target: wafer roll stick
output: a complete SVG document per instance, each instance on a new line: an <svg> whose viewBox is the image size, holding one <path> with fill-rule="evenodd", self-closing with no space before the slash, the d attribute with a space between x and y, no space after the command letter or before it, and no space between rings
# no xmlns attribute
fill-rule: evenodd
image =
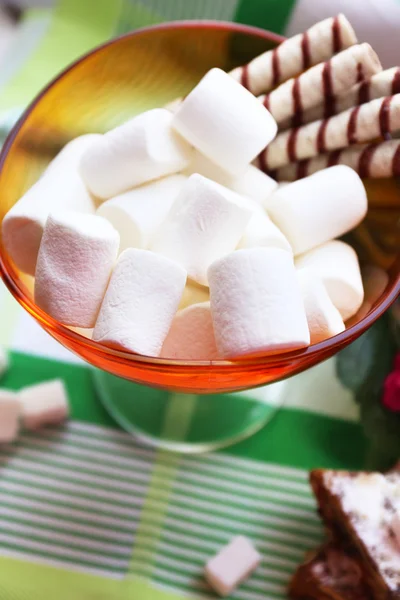
<svg viewBox="0 0 400 600"><path fill-rule="evenodd" d="M400 67L392 67L392 68L376 73L369 78L355 84L351 89L339 94L336 91L334 97L325 97L321 103L305 111L300 115L296 116L296 120L292 119L286 119L280 123L280 129L283 130L295 125L305 124L322 118L326 118L344 111L355 106L363 104L372 100L400 93Z"/></svg>
<svg viewBox="0 0 400 600"><path fill-rule="evenodd" d="M340 14L335 17L326 19L313 25L310 29L283 42L277 47L258 56L245 66L239 67L230 72L231 76L241 83L255 95L259 95L268 92L282 82L301 73L310 67L328 59L334 54L357 43L357 39L354 30L344 15Z"/></svg>
<svg viewBox="0 0 400 600"><path fill-rule="evenodd" d="M400 93L389 97L374 100L343 112L330 118L313 122L303 126L279 133L276 137L258 157L258 165L264 172L269 172L291 162L313 157L325 152L347 147L352 144L368 142L387 135L400 129Z"/></svg>
<svg viewBox="0 0 400 600"><path fill-rule="evenodd" d="M305 177L325 168L337 165L346 165L352 168L363 178L387 178L396 176L400 176L400 140L390 140L387 141L369 144L353 146L344 149L322 154L313 158L289 164L277 170L274 177L279 181L293 181Z"/></svg>
<svg viewBox="0 0 400 600"><path fill-rule="evenodd" d="M259 98L263 103L278 123L290 117L294 119L294 124L301 125L303 110L322 104L331 110L330 105L334 103L334 97L351 88L362 78L367 78L383 69L376 53L368 43L351 46L325 62L317 64L302 74L285 82L270 93Z"/></svg>

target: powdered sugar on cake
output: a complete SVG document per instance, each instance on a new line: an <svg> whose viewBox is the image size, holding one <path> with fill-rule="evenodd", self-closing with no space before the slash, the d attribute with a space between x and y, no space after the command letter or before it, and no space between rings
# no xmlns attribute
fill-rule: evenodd
<svg viewBox="0 0 400 600"><path fill-rule="evenodd" d="M400 513L400 473L392 473L386 476L377 473L369 474L362 473L351 477L348 473L328 472L324 474L324 483L329 490L340 499L342 510L347 516L351 524L390 590L394 591L400 588L400 540L397 536L399 531L396 527Z"/></svg>

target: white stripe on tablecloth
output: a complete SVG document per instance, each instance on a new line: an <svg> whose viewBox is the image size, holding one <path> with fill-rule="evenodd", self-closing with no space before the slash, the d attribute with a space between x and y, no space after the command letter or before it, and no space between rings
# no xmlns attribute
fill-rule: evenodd
<svg viewBox="0 0 400 600"><path fill-rule="evenodd" d="M76 546L81 550L83 555L86 550L89 557L93 557L91 551L102 553L110 553L123 556L127 560L130 556L132 545L132 539L130 544L124 545L107 542L91 539L87 539L66 533L60 533L56 530L51 531L51 543L61 547L65 546L72 547ZM45 541L48 540L48 532L36 524L22 524L15 522L9 522L3 519L1 526L3 532L15 533L16 535L27 536L31 535ZM112 560L108 557L106 560L107 564ZM117 560L117 566L120 566L121 561Z"/></svg>
<svg viewBox="0 0 400 600"><path fill-rule="evenodd" d="M35 550L41 553L46 553L51 555L60 556L63 558L69 558L76 559L77 562L81 561L105 566L113 566L121 570L126 567L126 560L116 559L109 557L104 557L100 555L95 556L87 552L70 548L65 546L59 546L55 543L51 543L50 541L44 542L35 541L27 538L23 532L14 531L14 535L2 533L0 530L0 542L16 546L18 543L18 533L20 533L20 540L22 548L26 548L31 550Z"/></svg>
<svg viewBox="0 0 400 600"><path fill-rule="evenodd" d="M236 490L240 490L242 485L237 482L238 472L237 468L227 466L227 465L222 466L212 463L198 462L192 461L183 461L183 465L187 466L191 470L181 476L190 479L193 475L199 480L201 477L206 483L209 478L215 480L214 475L222 476L227 486L234 485ZM240 471L240 480L250 484L257 487L265 485L279 486L284 478L286 488L300 492L309 493L309 487L308 482L299 482L288 479L284 477L275 477L258 473Z"/></svg>
<svg viewBox="0 0 400 600"><path fill-rule="evenodd" d="M29 487L22 486L17 484L7 483L4 487L5 494L0 491L0 505L11 504L25 509L25 513L30 517L38 513L46 515L53 514L59 519L63 519L68 522L71 520L75 520L80 523L83 521L99 525L104 527L124 529L124 531L133 531L140 514L140 510L133 508L127 519L123 519L112 516L77 509L70 506L55 504L51 504L46 497L47 493L45 491L45 498L40 492L35 495L41 500L35 500L28 497L31 492ZM18 492L24 495L21 497L17 496Z"/></svg>
<svg viewBox="0 0 400 600"><path fill-rule="evenodd" d="M108 478L87 472L81 472L74 469L72 464L70 470L64 469L44 463L36 463L34 467L35 475L28 472L33 469L32 461L17 457L12 457L6 462L7 458L0 455L0 468L3 474L7 475L9 472L18 471L22 471L28 482L31 478L35 478L37 473L45 477L53 475L61 479L65 478L70 481L84 484L80 489L96 487L102 490L107 488L120 494L122 501L128 494L128 498L133 493L145 494L147 490L147 486L140 483L125 482L119 479ZM145 480L147 484L149 480L148 476Z"/></svg>
<svg viewBox="0 0 400 600"><path fill-rule="evenodd" d="M87 535L93 538L105 538L110 541L117 543L119 549L124 543L132 547L132 533L118 532L110 528L106 528L99 526L88 525L81 522L77 523L71 520L63 520L63 515L58 514L56 518L48 515L45 507L43 515L31 512L28 516L25 510L16 504L13 498L13 508L6 507L2 501L1 512L1 519L9 518L19 522L25 522L29 521L30 524L39 525L48 530L52 528L70 533L75 533L79 535ZM25 507L29 507L29 503L25 503Z"/></svg>
<svg viewBox="0 0 400 600"><path fill-rule="evenodd" d="M40 448L36 450L34 444L27 447L19 447L12 451L5 451L1 454L11 457L10 460L21 457L26 458L26 464L33 463L36 465L44 462L49 465L55 465L62 468L65 467L69 468L73 467L88 472L110 476L117 479L119 478L123 479L136 480L147 482L149 481L149 472L153 466L151 463L144 465L143 470L138 470L136 461L131 461L136 470L132 473L127 473L127 470L118 468L113 465L109 466L98 460L94 462L92 459L99 459L98 454L91 452L82 452L79 448L69 447L64 450L67 456L59 454L51 454ZM80 459L69 455L73 454L79 455Z"/></svg>
<svg viewBox="0 0 400 600"><path fill-rule="evenodd" d="M246 469L253 472L268 474L275 474L279 476L297 479L301 481L306 481L308 477L308 473L301 469L268 463L261 462L256 460L248 459L226 454L222 454L210 453L212 454L201 456L189 456L185 457L186 465L188 467L192 464L211 464L215 463L234 466L238 470L239 468Z"/></svg>

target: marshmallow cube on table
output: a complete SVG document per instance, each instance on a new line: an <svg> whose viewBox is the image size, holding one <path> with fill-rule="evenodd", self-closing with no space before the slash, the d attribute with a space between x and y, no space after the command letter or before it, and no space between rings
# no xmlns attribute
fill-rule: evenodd
<svg viewBox="0 0 400 600"><path fill-rule="evenodd" d="M267 209L270 216L273 221L287 238L291 245L295 255L301 254L349 231L359 224L365 216L367 211L367 198L365 189L361 179L355 171L349 167L342 165L325 169L305 178L280 188L269 199Z"/></svg>
<svg viewBox="0 0 400 600"><path fill-rule="evenodd" d="M243 174L250 163L268 144L277 134L277 124L266 108L247 90L222 70L214 67L204 76L196 87L188 94L174 114L172 122L173 128L198 150L216 164L233 175Z"/></svg>
<svg viewBox="0 0 400 600"><path fill-rule="evenodd" d="M298 278L303 299L310 333L310 337L311 345L323 341L340 333L345 330L345 326L339 311L334 305L323 283L315 274L312 269L304 268L297 271Z"/></svg>
<svg viewBox="0 0 400 600"><path fill-rule="evenodd" d="M96 139L83 155L80 162L80 171L84 181L93 194L102 199L108 199L113 197L141 184L172 174L178 173L188 166L193 148L171 128L173 116L168 110L159 108L144 112Z"/></svg>
<svg viewBox="0 0 400 600"><path fill-rule="evenodd" d="M7 372L9 365L9 361L8 354L5 348L1 346L0 347L0 378Z"/></svg>
<svg viewBox="0 0 400 600"><path fill-rule="evenodd" d="M2 231L4 246L12 259L20 270L32 276L35 276L36 262L44 227L50 212L58 210L71 210L89 214L95 212L95 204L80 175L78 168L81 157L89 146L97 140L101 139L101 135L89 134L77 138L66 145L63 149L53 160L39 179L8 212L3 220Z"/></svg>
<svg viewBox="0 0 400 600"><path fill-rule="evenodd" d="M207 563L204 570L205 578L214 590L221 596L227 596L257 568L261 560L261 556L246 537L242 536L237 536L231 540L229 544L224 547L213 557Z"/></svg>
<svg viewBox="0 0 400 600"><path fill-rule="evenodd" d="M291 253L280 248L259 247L248 249L238 250L214 262L208 270L211 309L217 348L221 357L226 358L247 355L256 355L289 351L309 346L310 336L304 307Z"/></svg>
<svg viewBox="0 0 400 600"><path fill-rule="evenodd" d="M16 439L19 429L20 404L16 393L2 389L0 392L0 443L10 443Z"/></svg>
<svg viewBox="0 0 400 600"><path fill-rule="evenodd" d="M171 327L163 345L160 356L163 358L193 360L214 360L218 358L218 354L216 346L210 306L210 302L205 302L191 305L182 310L178 311L172 323Z"/></svg>
<svg viewBox="0 0 400 600"><path fill-rule="evenodd" d="M159 356L162 347L178 308L185 285L187 274L184 268L174 261L147 250L128 248L120 255L111 277L97 320L93 333L93 340L114 348L149 356Z"/></svg>
<svg viewBox="0 0 400 600"><path fill-rule="evenodd" d="M344 321L353 316L358 310L363 302L364 294L363 286L357 254L351 246L339 240L332 240L296 258L295 263L297 269L310 268L316 277L320 278L325 286L329 296L333 303L339 311Z"/></svg>
<svg viewBox="0 0 400 600"><path fill-rule="evenodd" d="M53 213L48 218L44 231L37 262L34 295L36 304L54 318L66 325L89 328L94 326L119 249L119 234L107 220L95 215L84 215L72 212Z"/></svg>
<svg viewBox="0 0 400 600"><path fill-rule="evenodd" d="M155 252L159 253L181 264L187 271L188 277L202 285L207 285L207 270L211 263L222 256L234 250L239 242L252 215L252 209L247 206L247 200L224 187L198 174L193 174L187 179L170 211L166 220L160 229L151 248Z"/></svg>
<svg viewBox="0 0 400 600"><path fill-rule="evenodd" d="M239 194L250 198L263 205L278 186L278 183L271 177L264 173L258 168L252 164L247 167L243 174L237 176L231 174L224 170L198 151L194 151L191 162L185 172L186 175L197 173L214 181L226 187Z"/></svg>
<svg viewBox="0 0 400 600"><path fill-rule="evenodd" d="M120 235L120 252L130 247L147 249L153 240L159 228L165 219L174 201L178 195L186 179L183 175L173 175L156 181L146 184L123 193L101 204L97 211L97 215L104 217L113 225Z"/></svg>
<svg viewBox="0 0 400 600"><path fill-rule="evenodd" d="M18 399L21 409L22 424L25 429L35 430L45 425L57 424L66 419L69 414L69 406L67 393L63 382L57 379L23 388L18 395Z"/></svg>

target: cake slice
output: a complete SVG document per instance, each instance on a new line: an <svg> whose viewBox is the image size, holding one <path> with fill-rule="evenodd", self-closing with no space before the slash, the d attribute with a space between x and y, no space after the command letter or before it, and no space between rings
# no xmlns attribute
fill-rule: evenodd
<svg viewBox="0 0 400 600"><path fill-rule="evenodd" d="M378 473L352 472L325 470L315 470L311 472L310 481L319 506L321 516L341 548L350 548L362 570L365 585L373 600L387 600L400 599L400 473L395 470L385 475Z"/></svg>
<svg viewBox="0 0 400 600"><path fill-rule="evenodd" d="M364 582L362 570L357 560L338 543L331 541L326 543L317 550L307 556L305 562L299 566L290 583L289 594L292 598L297 598L304 600L372 600L372 596L368 592Z"/></svg>

